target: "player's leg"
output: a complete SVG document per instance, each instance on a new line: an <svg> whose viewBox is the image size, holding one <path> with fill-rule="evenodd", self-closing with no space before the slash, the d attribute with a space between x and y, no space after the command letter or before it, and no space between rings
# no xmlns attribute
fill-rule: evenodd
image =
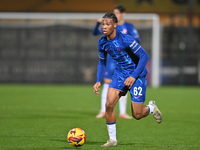
<svg viewBox="0 0 200 150"><path fill-rule="evenodd" d="M119 99L122 94L121 91L111 88L109 88L108 91L106 105L106 115L105 113L106 122L110 123L115 122L116 122L116 117L115 113L114 108Z"/></svg>
<svg viewBox="0 0 200 150"><path fill-rule="evenodd" d="M155 103L155 101L150 101L148 106L147 104L146 106L142 103L135 103L133 100L132 102L132 114L134 118L138 120L144 117L145 117L151 113L155 119L157 121L155 122L161 123L162 121L162 114Z"/></svg>
<svg viewBox="0 0 200 150"><path fill-rule="evenodd" d="M107 95L109 85L111 81L111 79L104 79L104 81L101 97L101 109L99 113L96 117L96 118L100 118L105 117L105 113L106 109L105 107Z"/></svg>
<svg viewBox="0 0 200 150"><path fill-rule="evenodd" d="M112 59L110 55L108 55L107 60L106 70L104 76L104 81L101 97L101 109L99 113L96 117L96 118L100 118L105 117L105 110L106 112L105 107L106 101L108 88L110 83L111 83L112 79L116 66L115 67L116 63L113 59Z"/></svg>
<svg viewBox="0 0 200 150"><path fill-rule="evenodd" d="M120 91L112 88L109 88L108 91L107 96L106 107L106 111L105 115L107 127L109 136L109 140L103 145L102 146L102 147L117 146L116 131L116 117L114 109L115 106L122 94L123 95L125 94Z"/></svg>
<svg viewBox="0 0 200 150"><path fill-rule="evenodd" d="M106 112L105 116L107 125L108 132L109 134L110 140L109 140L103 145L101 146L104 147L113 146L117 146L116 131L116 116L114 110L114 108L120 97L125 95L127 92L128 88L124 85L124 80L125 82L126 77L123 77L123 73L122 75L121 73L116 71L112 79L112 81L109 87L107 97L106 108Z"/></svg>
<svg viewBox="0 0 200 150"><path fill-rule="evenodd" d="M126 95L121 97L119 100L119 109L120 115L119 113L119 118L127 119L131 119L133 118L126 113L127 104L127 100L128 98L127 93Z"/></svg>
<svg viewBox="0 0 200 150"><path fill-rule="evenodd" d="M143 104L145 101L146 94L146 90L147 82L146 77L144 77L136 79L130 90L131 96L132 116L136 119L138 120L148 115L149 114L149 110L150 110L148 106L146 106Z"/></svg>
<svg viewBox="0 0 200 150"><path fill-rule="evenodd" d="M143 78L138 78L133 85L130 90L132 103L132 113L133 117L137 119L138 120L146 116L151 113L154 117L159 124L162 120L162 115L158 108L157 107L154 101L150 101L149 103L150 104L145 106L143 103L144 103L146 95L146 88L147 84L146 77L141 77Z"/></svg>
<svg viewBox="0 0 200 150"><path fill-rule="evenodd" d="M138 120L142 118L147 116L149 113L149 107L144 105L143 103L136 103L132 101L132 106L131 104L132 108L132 114L134 118Z"/></svg>

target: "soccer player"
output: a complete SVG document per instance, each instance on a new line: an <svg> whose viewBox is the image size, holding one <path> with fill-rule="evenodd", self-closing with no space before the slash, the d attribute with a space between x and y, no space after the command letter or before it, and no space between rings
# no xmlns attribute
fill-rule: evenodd
<svg viewBox="0 0 200 150"><path fill-rule="evenodd" d="M103 88L101 96L101 109L99 113L96 117L97 118L101 118L105 116L105 109L106 97L109 85L111 82L116 67L116 63L108 54L107 62L106 71L105 71ZM141 41L138 33L133 24L129 23L124 20L125 11L126 11L124 6L120 5L118 5L113 8L113 11L116 16L118 20L117 29L122 32L130 35L133 36L136 41L139 42ZM122 96L119 101L119 114L120 112L119 118L129 119L133 118L126 113L127 99L127 94L126 96ZM93 31L94 36L95 35L98 35L103 33L103 29L99 27L101 23L102 19L98 19L97 23Z"/></svg>
<svg viewBox="0 0 200 150"><path fill-rule="evenodd" d="M138 43L134 38L127 34L124 34L118 30L116 30L118 20L114 13L106 13L102 19L102 27L104 35L100 38L98 43L99 59L97 74L97 81L93 87L93 91L98 97L99 93L99 89L101 85L101 81L103 77L105 70L107 53L117 62L117 66L113 77L107 93L106 110L105 117L109 136L109 140L101 147L117 146L116 129L116 116L114 110L114 108L120 97L125 95L129 89L131 97L132 116L138 120L150 114L152 114L155 119L158 123L162 123L162 115L155 103L155 101L150 101L148 105L144 105L146 93L147 80L146 77L147 73L146 64L149 58L148 54L145 51Z"/></svg>

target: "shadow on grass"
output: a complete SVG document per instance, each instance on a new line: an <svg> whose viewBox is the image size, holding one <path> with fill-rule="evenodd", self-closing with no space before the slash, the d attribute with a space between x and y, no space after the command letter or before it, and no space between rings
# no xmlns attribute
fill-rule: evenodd
<svg viewBox="0 0 200 150"><path fill-rule="evenodd" d="M61 147L61 149L81 149L81 147L76 147L70 146L72 147Z"/></svg>
<svg viewBox="0 0 200 150"><path fill-rule="evenodd" d="M117 143L120 145L138 145L135 143Z"/></svg>
<svg viewBox="0 0 200 150"><path fill-rule="evenodd" d="M92 145L99 146L100 147L103 143L104 145L104 142L90 141L86 141L84 145L83 146L85 145ZM81 146L79 147L74 147L70 145L65 146L67 147L61 147L61 149L73 149L71 150L76 149L80 149L78 150L82 149L82 146ZM67 142L66 140L60 140L50 139L50 141L55 141L64 143L68 143Z"/></svg>
<svg viewBox="0 0 200 150"><path fill-rule="evenodd" d="M106 142L102 142L92 141L86 141L85 144L94 145L100 144L104 144ZM67 143L67 140L60 140L50 139L50 141L56 141L60 142ZM124 145L125 145L125 144L124 143Z"/></svg>

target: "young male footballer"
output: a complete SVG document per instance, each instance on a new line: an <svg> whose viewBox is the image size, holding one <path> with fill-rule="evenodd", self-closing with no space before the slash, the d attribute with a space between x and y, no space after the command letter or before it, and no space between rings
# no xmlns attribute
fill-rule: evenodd
<svg viewBox="0 0 200 150"><path fill-rule="evenodd" d="M99 113L96 117L96 118L100 118L105 117L105 113L106 109L105 108L107 93L109 85L111 82L116 67L116 63L108 54L107 59L106 69L105 71L103 87L101 97L101 108ZM124 16L126 11L125 7L122 5L118 5L113 8L113 12L116 16L118 20L118 21L116 29L124 33L131 35L138 43L141 41L138 33L133 24L129 23L124 20ZM131 119L133 118L126 113L127 101L127 95L124 96L122 96L119 100L119 118L127 119ZM94 35L98 35L103 33L103 29L99 27L102 21L102 19L98 19L97 23L93 31L93 32Z"/></svg>
<svg viewBox="0 0 200 150"><path fill-rule="evenodd" d="M123 33L116 29L118 20L114 13L107 13L102 17L102 22L103 36L99 40L98 45L99 57L99 61L97 73L97 80L93 88L95 95L99 96L99 89L101 85L101 81L104 75L106 64L107 53L117 62L117 66L113 77L108 90L107 96L105 117L109 136L109 140L101 147L117 146L116 129L116 116L114 110L114 108L120 97L126 95L127 91L129 90L131 97L132 116L138 120L145 117L151 113L154 117L157 122L160 123L162 122L162 115L155 103L155 101L150 101L148 105L144 105L146 93L147 80L146 77L147 73L146 64L149 58L148 54L145 51L132 36Z"/></svg>

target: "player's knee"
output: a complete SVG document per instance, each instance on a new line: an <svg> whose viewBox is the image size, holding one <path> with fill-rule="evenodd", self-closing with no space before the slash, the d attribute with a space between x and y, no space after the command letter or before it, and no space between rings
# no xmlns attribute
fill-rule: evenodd
<svg viewBox="0 0 200 150"><path fill-rule="evenodd" d="M140 120L142 118L142 114L140 113L132 113L132 115L136 120Z"/></svg>
<svg viewBox="0 0 200 150"><path fill-rule="evenodd" d="M107 101L106 104L106 111L110 111L114 110L114 104L111 103Z"/></svg>

